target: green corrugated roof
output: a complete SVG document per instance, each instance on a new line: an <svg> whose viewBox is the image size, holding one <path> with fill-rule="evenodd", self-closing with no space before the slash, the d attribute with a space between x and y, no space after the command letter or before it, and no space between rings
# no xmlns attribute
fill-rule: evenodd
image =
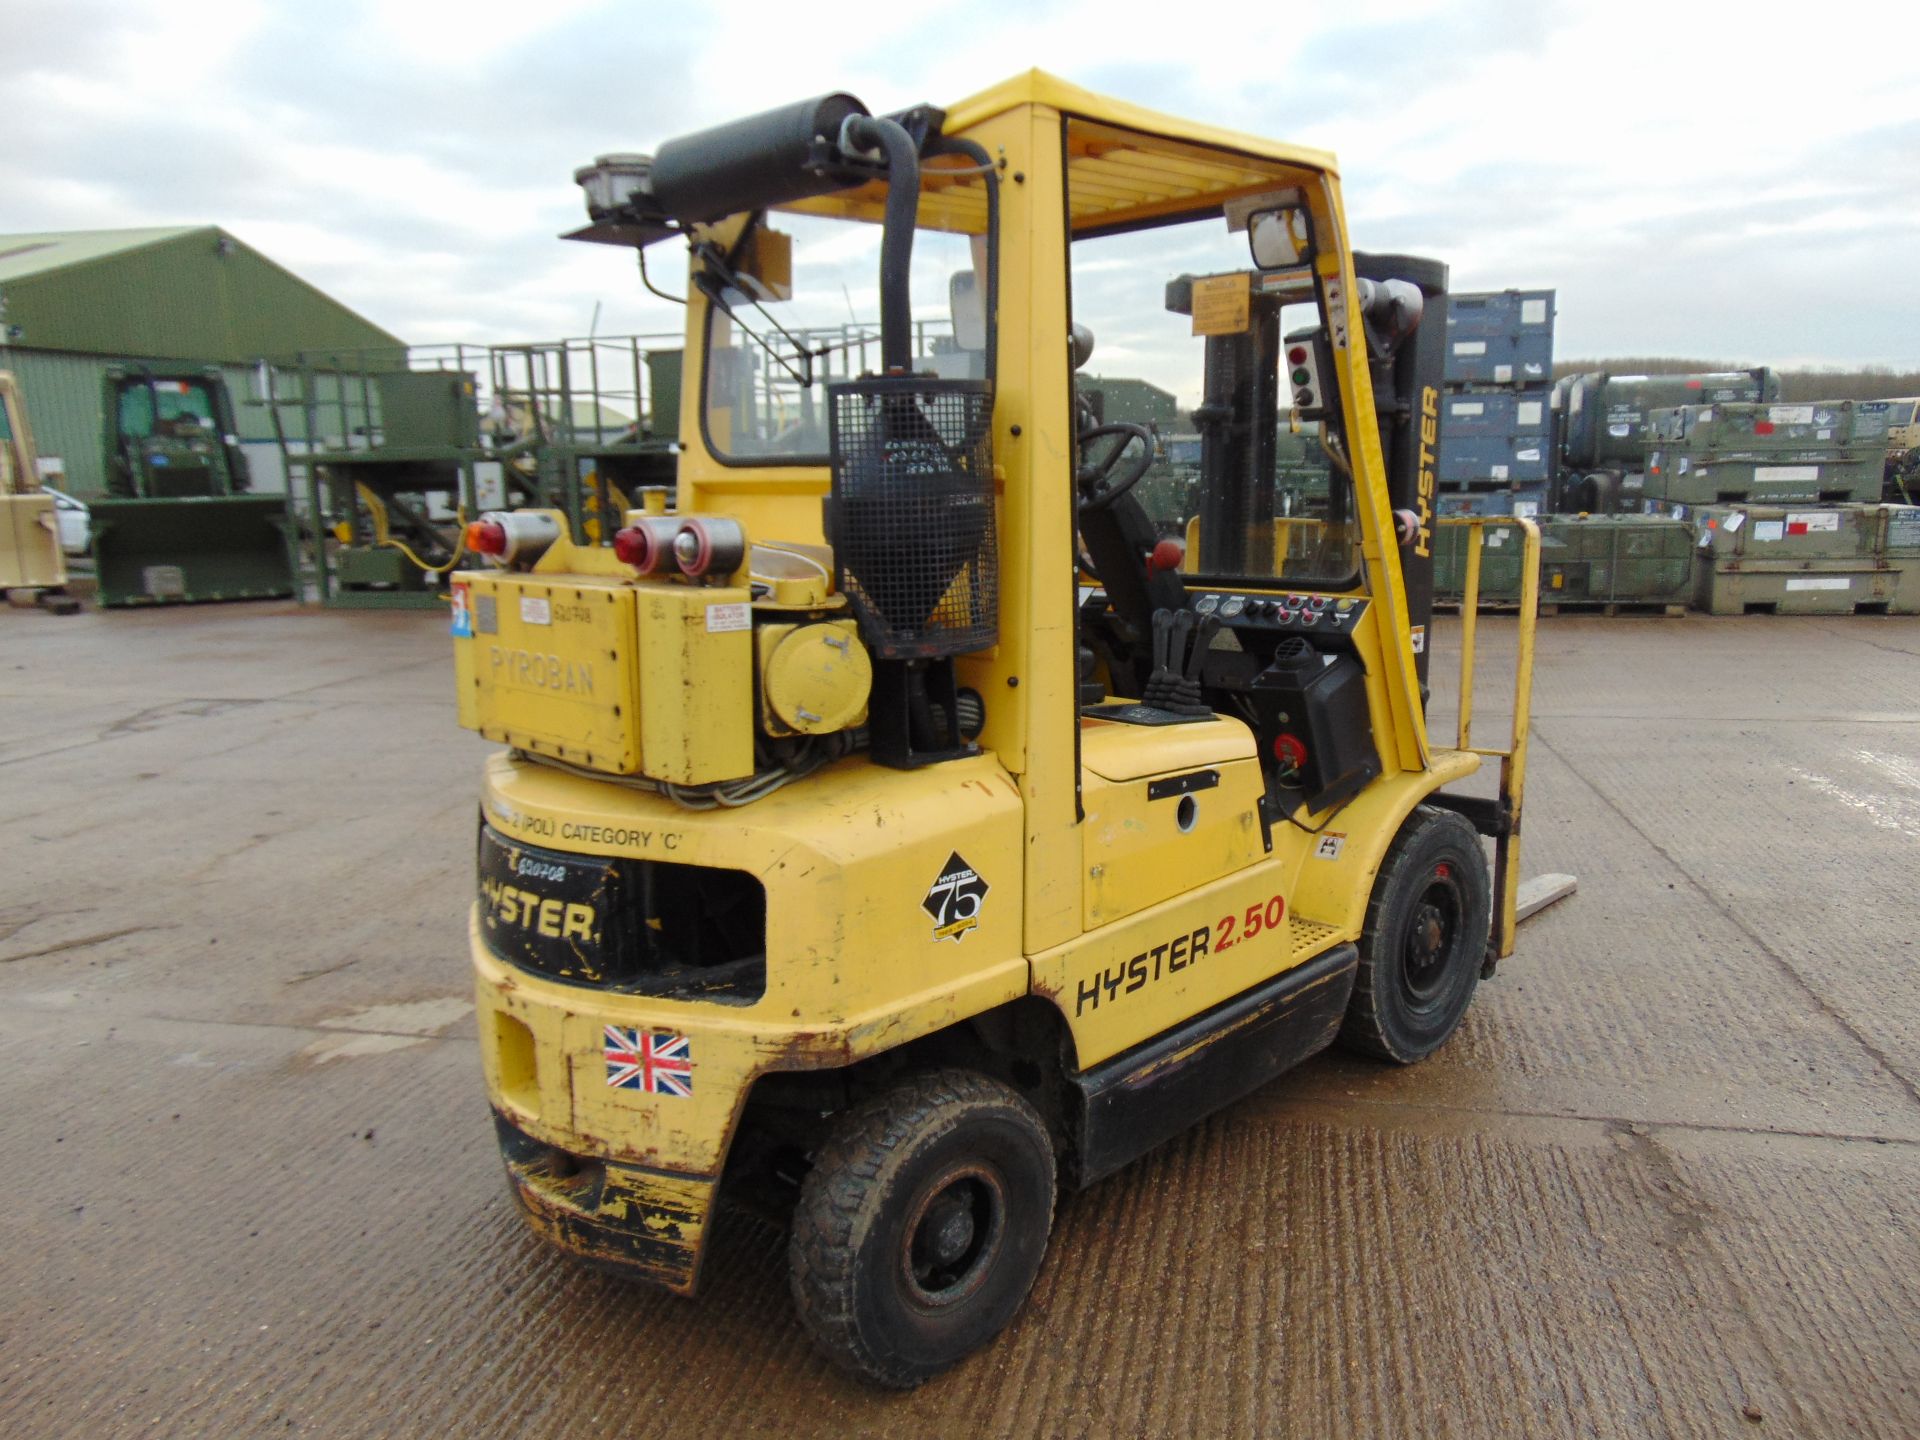
<svg viewBox="0 0 1920 1440"><path fill-rule="evenodd" d="M401 348L402 341L215 225L117 230L0 235L0 344L101 355L244 364L261 357L282 358L304 351Z"/></svg>
<svg viewBox="0 0 1920 1440"><path fill-rule="evenodd" d="M161 227L113 230L56 232L0 235L0 284L26 277L82 265L192 233L197 227Z"/></svg>

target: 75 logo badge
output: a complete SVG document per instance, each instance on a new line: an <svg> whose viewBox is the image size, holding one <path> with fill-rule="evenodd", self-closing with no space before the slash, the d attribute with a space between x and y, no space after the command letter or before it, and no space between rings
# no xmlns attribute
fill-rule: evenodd
<svg viewBox="0 0 1920 1440"><path fill-rule="evenodd" d="M934 938L959 940L979 923L984 900L991 887L956 851L952 853L922 902L922 908L932 917Z"/></svg>

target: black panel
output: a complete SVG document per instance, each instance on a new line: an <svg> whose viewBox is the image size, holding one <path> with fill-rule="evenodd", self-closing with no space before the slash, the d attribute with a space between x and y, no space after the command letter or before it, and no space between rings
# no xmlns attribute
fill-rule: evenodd
<svg viewBox="0 0 1920 1440"><path fill-rule="evenodd" d="M1298 766L1291 779L1285 774L1275 776L1281 800L1298 799L1309 812L1320 812L1348 799L1381 771L1373 739L1363 666L1353 656L1331 654L1293 636L1282 642L1271 665L1254 679L1249 694L1260 721L1260 741L1277 762L1298 756Z"/></svg>
<svg viewBox="0 0 1920 1440"><path fill-rule="evenodd" d="M581 855L514 843L483 824L479 840L478 885L483 931L490 951L515 967L567 983L624 993L744 1002L759 998L765 987L765 895L759 880L743 872L671 863Z"/></svg>
<svg viewBox="0 0 1920 1440"><path fill-rule="evenodd" d="M1212 769L1203 769L1148 782L1148 801L1181 796L1217 787L1220 780L1219 771Z"/></svg>
<svg viewBox="0 0 1920 1440"><path fill-rule="evenodd" d="M1326 1047L1335 1037L1351 991L1357 964L1357 947L1344 943L1070 1080L1078 1145L1068 1161L1070 1183L1085 1187Z"/></svg>
<svg viewBox="0 0 1920 1440"><path fill-rule="evenodd" d="M1118 701L1084 708L1081 713L1086 717L1122 723L1153 727L1204 722L1213 719L1213 715L1189 715L1179 714L1136 702Z"/></svg>

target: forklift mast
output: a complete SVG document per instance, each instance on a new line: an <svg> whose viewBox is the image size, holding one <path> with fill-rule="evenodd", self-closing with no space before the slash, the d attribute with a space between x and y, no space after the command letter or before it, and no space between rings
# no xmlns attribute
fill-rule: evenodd
<svg viewBox="0 0 1920 1440"><path fill-rule="evenodd" d="M1447 265L1426 258L1355 252L1355 277L1379 288L1381 297L1372 307L1364 304L1368 359L1390 503L1395 512L1409 511L1417 518L1414 540L1401 546L1400 559L1421 684L1426 686L1430 651L1425 642L1432 618L1439 412L1447 339ZM1414 299L1403 289L1393 294L1394 282L1418 293L1411 331L1405 328Z"/></svg>

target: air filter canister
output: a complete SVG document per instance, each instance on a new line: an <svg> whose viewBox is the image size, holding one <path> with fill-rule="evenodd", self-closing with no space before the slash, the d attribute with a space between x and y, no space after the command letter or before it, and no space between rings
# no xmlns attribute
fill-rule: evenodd
<svg viewBox="0 0 1920 1440"><path fill-rule="evenodd" d="M879 659L938 658L984 649L997 639L997 559L994 485L990 438L992 392L987 382L907 376L856 380L829 386L832 486L827 536L834 549L838 587L849 599L865 640Z"/></svg>

